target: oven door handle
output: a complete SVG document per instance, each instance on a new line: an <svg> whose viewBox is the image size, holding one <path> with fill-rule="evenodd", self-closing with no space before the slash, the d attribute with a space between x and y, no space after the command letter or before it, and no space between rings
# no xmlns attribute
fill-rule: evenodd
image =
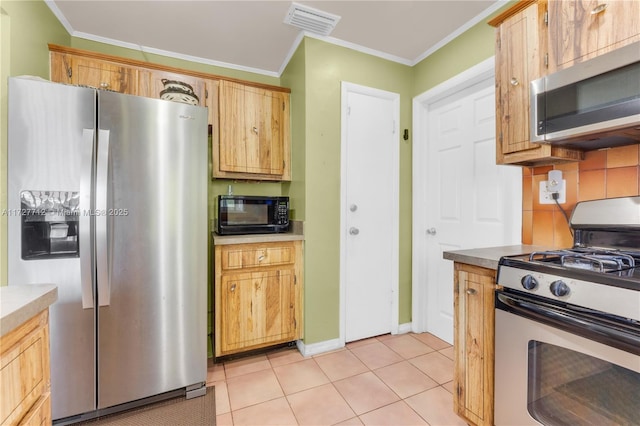
<svg viewBox="0 0 640 426"><path fill-rule="evenodd" d="M640 331L634 330L630 327L626 328L616 324L609 324L593 315L586 313L576 313L553 305L514 296L497 290L498 304L497 308L564 330L570 330L582 336L635 354L640 356Z"/></svg>

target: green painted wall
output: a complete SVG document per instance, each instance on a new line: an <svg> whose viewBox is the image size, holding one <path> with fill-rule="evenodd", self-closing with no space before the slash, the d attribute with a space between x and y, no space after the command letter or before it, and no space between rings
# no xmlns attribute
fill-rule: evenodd
<svg viewBox="0 0 640 426"><path fill-rule="evenodd" d="M2 194L1 207L6 206L6 76L22 74L48 75L48 42L176 67L291 88L292 158L292 181L284 183L252 183L224 180L211 180L209 188L209 217L213 218L213 202L218 194L226 193L230 183L235 194L282 194L291 196L292 218L305 221L305 297L305 343L309 344L339 338L339 285L340 125L341 81L368 86L400 94L400 129L412 129L411 104L414 97L493 55L494 31L483 21L412 68L311 38L304 38L280 79L267 76L185 61L70 37L42 1L2 1L1 55L2 63L2 154L0 190ZM411 164L412 138L405 142L399 135L400 153L400 304L399 323L411 322ZM6 222L2 223L0 243L1 284L6 284Z"/></svg>
<svg viewBox="0 0 640 426"><path fill-rule="evenodd" d="M47 43L66 44L70 43L70 36L43 1L13 1L1 0L0 5L0 62L0 120L1 124L0 139L0 212L5 211L7 204L7 77L27 74L48 78L49 74L49 60ZM0 285L7 285L7 214L0 214Z"/></svg>
<svg viewBox="0 0 640 426"><path fill-rule="evenodd" d="M297 77L296 82L304 79L305 113L305 201L304 205L305 239L305 343L309 344L337 338L339 334L339 263L340 221L341 85L342 81L378 88L400 94L400 129L411 128L411 91L412 71L410 67L309 38L300 47L304 53L304 77ZM400 152L400 224L400 323L409 322L411 318L411 151L410 141L403 141L399 136ZM293 68L288 66L283 75L283 81L289 81L289 74L300 70L297 61Z"/></svg>
<svg viewBox="0 0 640 426"><path fill-rule="evenodd" d="M417 64L413 68L413 96L417 96L443 82L494 55L495 43L494 28L485 23L490 19L486 19L474 26L458 37Z"/></svg>

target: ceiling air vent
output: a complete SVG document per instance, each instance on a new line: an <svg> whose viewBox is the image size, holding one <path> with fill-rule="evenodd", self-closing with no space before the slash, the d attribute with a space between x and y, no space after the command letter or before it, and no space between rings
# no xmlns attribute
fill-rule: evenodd
<svg viewBox="0 0 640 426"><path fill-rule="evenodd" d="M292 3L284 22L315 34L326 36L330 34L341 17L337 15L330 14L326 12L313 8L295 3Z"/></svg>

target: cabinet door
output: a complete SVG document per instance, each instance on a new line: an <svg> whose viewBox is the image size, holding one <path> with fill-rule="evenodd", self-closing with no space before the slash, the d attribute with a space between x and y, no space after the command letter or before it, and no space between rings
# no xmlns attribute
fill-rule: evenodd
<svg viewBox="0 0 640 426"><path fill-rule="evenodd" d="M463 418L477 425L493 425L493 402L494 388L493 384L494 362L494 305L495 271L456 263L455 268L454 303L455 319L454 347L455 351L454 376L454 411Z"/></svg>
<svg viewBox="0 0 640 426"><path fill-rule="evenodd" d="M220 123L219 168L220 172L284 176L288 153L289 97L287 93L268 90L221 80L219 89L220 109Z"/></svg>
<svg viewBox="0 0 640 426"><path fill-rule="evenodd" d="M492 21L492 25L497 25L496 38L496 164L517 164L529 166L559 162L582 160L585 155L578 150L530 142L530 106L529 83L546 73L546 41L547 33L543 17L546 12L547 0L541 0L533 2L517 2L514 6Z"/></svg>
<svg viewBox="0 0 640 426"><path fill-rule="evenodd" d="M161 98L162 92L166 89L165 82L170 82L183 83L190 86L197 99L197 105L206 107L209 93L208 92L205 79L187 75L162 71L154 71L143 72L140 77L138 89L139 95L152 98Z"/></svg>
<svg viewBox="0 0 640 426"><path fill-rule="evenodd" d="M295 271L291 269L281 269L269 271L251 272L223 275L220 282L221 312L221 353L232 352L240 348L247 349L283 342L293 341L296 337L296 322L295 318L296 292L294 287Z"/></svg>
<svg viewBox="0 0 640 426"><path fill-rule="evenodd" d="M496 52L497 76L498 110L500 114L498 129L502 152L504 154L539 148L539 144L530 144L529 121L529 83L540 76L539 38L538 23L538 4L533 4L519 13L505 20L499 29L498 47Z"/></svg>
<svg viewBox="0 0 640 426"><path fill-rule="evenodd" d="M121 93L130 94L137 94L138 82L138 70L120 65L107 62L74 56L70 56L71 70L71 84L80 85L110 90Z"/></svg>
<svg viewBox="0 0 640 426"><path fill-rule="evenodd" d="M549 32L550 66L559 70L610 51L640 39L640 0L549 0Z"/></svg>

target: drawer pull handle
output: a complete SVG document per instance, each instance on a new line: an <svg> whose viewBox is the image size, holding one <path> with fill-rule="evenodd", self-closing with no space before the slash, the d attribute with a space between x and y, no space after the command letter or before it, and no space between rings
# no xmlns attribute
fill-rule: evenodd
<svg viewBox="0 0 640 426"><path fill-rule="evenodd" d="M100 87L104 88L108 88L109 87L109 83L105 82L101 82L100 85Z"/></svg>
<svg viewBox="0 0 640 426"><path fill-rule="evenodd" d="M262 262L263 261L265 257L264 255L260 255L258 258L258 262Z"/></svg>
<svg viewBox="0 0 640 426"><path fill-rule="evenodd" d="M467 289L466 292L469 295L474 295L478 292L474 289Z"/></svg>
<svg viewBox="0 0 640 426"><path fill-rule="evenodd" d="M592 9L591 14L592 15L596 15L601 13L604 12L607 7L607 4L601 4Z"/></svg>

